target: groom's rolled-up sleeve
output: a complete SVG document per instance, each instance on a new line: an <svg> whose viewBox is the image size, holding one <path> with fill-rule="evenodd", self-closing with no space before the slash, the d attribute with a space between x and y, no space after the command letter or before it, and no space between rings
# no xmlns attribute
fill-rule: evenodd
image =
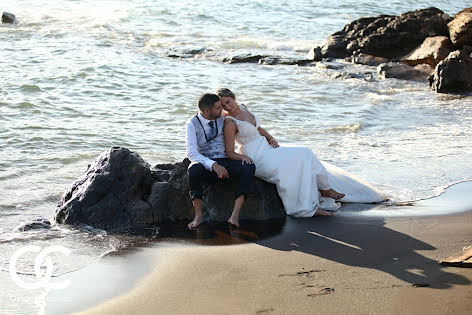
<svg viewBox="0 0 472 315"><path fill-rule="evenodd" d="M204 156L198 151L198 147L195 127L191 122L187 123L186 140L186 145L187 157L193 162L197 162L203 165L208 171L212 171L212 167L215 161Z"/></svg>

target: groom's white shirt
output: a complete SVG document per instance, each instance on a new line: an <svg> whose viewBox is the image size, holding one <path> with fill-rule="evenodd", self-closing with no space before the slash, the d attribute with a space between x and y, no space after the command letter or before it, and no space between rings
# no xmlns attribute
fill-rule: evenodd
<svg viewBox="0 0 472 315"><path fill-rule="evenodd" d="M197 162L202 164L208 171L212 171L212 167L215 162L213 159L202 154L199 149L203 144L199 144L195 125L192 122L193 116L187 121L186 132L186 143L187 157L193 162ZM218 136L212 141L218 142L217 147L223 148L222 152L211 152L210 155L215 158L222 158L226 157L226 153L224 151L224 140L223 135L224 115L217 119L219 121L218 128ZM200 112L197 115L206 133L210 135L210 130L211 128L208 123L211 121L202 116Z"/></svg>

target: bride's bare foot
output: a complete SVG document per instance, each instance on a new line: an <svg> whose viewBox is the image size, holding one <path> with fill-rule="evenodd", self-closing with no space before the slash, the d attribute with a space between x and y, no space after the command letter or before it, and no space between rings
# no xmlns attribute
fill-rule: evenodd
<svg viewBox="0 0 472 315"><path fill-rule="evenodd" d="M318 208L315 213L314 216L332 216L335 215L331 212L326 211L322 209Z"/></svg>
<svg viewBox="0 0 472 315"><path fill-rule="evenodd" d="M234 218L232 215L228 220L227 222L235 226L235 227L239 227L239 223L238 218Z"/></svg>
<svg viewBox="0 0 472 315"><path fill-rule="evenodd" d="M344 197L346 195L338 192L333 189L328 189L330 190L320 190L321 196L326 197L332 198L336 200L338 200Z"/></svg>
<svg viewBox="0 0 472 315"><path fill-rule="evenodd" d="M196 216L193 221L188 224L188 228L191 229L195 229L203 222L203 218L198 216Z"/></svg>

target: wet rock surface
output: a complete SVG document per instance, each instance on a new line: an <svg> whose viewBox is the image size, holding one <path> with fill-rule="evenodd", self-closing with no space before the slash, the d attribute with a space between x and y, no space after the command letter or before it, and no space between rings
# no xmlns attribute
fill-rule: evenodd
<svg viewBox="0 0 472 315"><path fill-rule="evenodd" d="M303 66L312 63L312 60L306 59L289 58L279 57L265 57L258 60L258 63L264 65L298 65Z"/></svg>
<svg viewBox="0 0 472 315"><path fill-rule="evenodd" d="M472 92L472 46L464 46L463 50L457 50L450 53L447 58L440 62L436 67L433 75L429 77L429 83L431 88L437 92L442 93L453 93Z"/></svg>
<svg viewBox="0 0 472 315"><path fill-rule="evenodd" d="M448 28L451 40L455 48L459 48L465 45L472 46L472 7L467 8L461 11L455 15L453 20L448 23Z"/></svg>
<svg viewBox="0 0 472 315"><path fill-rule="evenodd" d="M222 62L230 64L239 63L258 63L260 59L270 57L267 55L260 55L256 54L256 55L248 53L249 54L242 54L236 55L229 57L223 58Z"/></svg>
<svg viewBox="0 0 472 315"><path fill-rule="evenodd" d="M2 15L2 23L8 24L12 24L17 22L16 19L15 15L11 13L5 12L3 12Z"/></svg>
<svg viewBox="0 0 472 315"><path fill-rule="evenodd" d="M187 221L193 219L193 209L189 194L187 168L190 162L186 159L180 163L155 165L153 168L138 155L125 148L113 147L101 154L63 196L56 209L55 222L74 225L84 224L111 231L119 231L138 230L165 222ZM251 191L241 211L240 219L261 220L285 217L285 212L275 186L255 178ZM208 187L203 198L203 209L205 220L217 222L228 220L234 204L234 193L238 184L235 180L228 183L219 183Z"/></svg>
<svg viewBox="0 0 472 315"><path fill-rule="evenodd" d="M359 54L355 55L354 55L350 57L346 58L346 60L356 64L359 64L373 66L377 66L383 63L389 62L389 59L381 57L378 57L362 53Z"/></svg>
<svg viewBox="0 0 472 315"><path fill-rule="evenodd" d="M394 78L398 79L407 80L426 81L433 71L433 68L427 65L420 65L413 67L401 63L393 62L380 64L377 68L378 76L385 79L390 78Z"/></svg>
<svg viewBox="0 0 472 315"><path fill-rule="evenodd" d="M433 36L448 36L448 30L447 23L452 19L442 11L436 8L429 8L405 13L398 16L381 15L377 17L370 17L358 19L347 25L340 31L330 36L320 48L323 58L344 58L352 55L355 53L362 53L392 59L401 57L417 47L423 42L425 38Z"/></svg>
<svg viewBox="0 0 472 315"><path fill-rule="evenodd" d="M433 67L434 67L441 61L447 57L451 51L452 47L451 41L448 37L444 36L438 36L434 37L430 37L426 38L424 42L417 48L405 56L401 58L401 62L403 62L411 66L415 66L419 64L428 64Z"/></svg>

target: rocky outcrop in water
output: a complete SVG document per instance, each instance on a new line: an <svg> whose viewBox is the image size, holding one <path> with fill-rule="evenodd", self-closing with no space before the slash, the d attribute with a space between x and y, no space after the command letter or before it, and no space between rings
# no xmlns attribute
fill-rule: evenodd
<svg viewBox="0 0 472 315"><path fill-rule="evenodd" d="M265 65L295 65L304 66L313 62L312 60L304 59L291 58L277 57L265 57L258 60L258 64Z"/></svg>
<svg viewBox="0 0 472 315"><path fill-rule="evenodd" d="M15 23L16 22L16 18L15 15L7 12L3 12L2 15L2 23L11 24Z"/></svg>
<svg viewBox="0 0 472 315"><path fill-rule="evenodd" d="M360 53L347 58L346 59L346 60L356 64L360 64L372 66L377 66L383 63L385 63L390 62L388 58L379 57L366 54L362 53Z"/></svg>
<svg viewBox="0 0 472 315"><path fill-rule="evenodd" d="M472 7L470 7L461 11L455 15L453 20L448 23L448 28L451 40L455 48L460 48L465 45L472 46Z"/></svg>
<svg viewBox="0 0 472 315"><path fill-rule="evenodd" d="M309 59L292 58L279 56L273 56L254 54L248 53L246 54L240 54L229 57L226 57L221 60L225 63L231 64L238 63L257 63L263 65L297 65L302 66L313 63L313 60Z"/></svg>
<svg viewBox="0 0 472 315"><path fill-rule="evenodd" d="M125 148L113 147L104 152L89 166L87 170L72 186L63 196L56 209L55 221L62 224L85 224L111 231L120 231L137 230L164 222L169 221L191 220L193 216L193 211L189 193L187 170L189 163L187 159L180 163L157 165L153 168L138 155ZM251 191L241 211L240 219L252 219L256 220L285 217L285 211L276 190L275 186L255 178ZM234 202L234 193L237 189L237 182L228 183L218 183L207 188L203 202L203 212L207 221L225 221L230 215Z"/></svg>
<svg viewBox="0 0 472 315"><path fill-rule="evenodd" d="M433 69L431 66L422 64L413 67L399 63L391 62L387 63L380 64L377 68L378 75L382 78L394 78L406 80L426 81L433 71Z"/></svg>
<svg viewBox="0 0 472 315"><path fill-rule="evenodd" d="M405 13L399 16L393 16L383 15L376 17L372 17L362 18L348 24L340 31L330 36L320 48L323 58L343 58L360 53L392 59L399 58L405 55L420 45L427 37L436 36L448 36L448 30L447 23L452 19L439 9L433 8L429 8Z"/></svg>
<svg viewBox="0 0 472 315"><path fill-rule="evenodd" d="M258 63L260 59L268 57L270 57L266 55L263 55L247 53L248 54L241 54L223 58L222 62L230 64L237 63Z"/></svg>
<svg viewBox="0 0 472 315"><path fill-rule="evenodd" d="M170 58L178 58L182 59L189 58L193 58L199 55L209 51L207 48L203 47L194 47L190 48L186 47L173 47L167 51L166 56Z"/></svg>
<svg viewBox="0 0 472 315"><path fill-rule="evenodd" d="M442 93L471 91L469 82L470 70L467 44L472 47L472 7L461 11L452 18L437 8L429 8L405 13L398 16L381 15L376 17L361 18L348 24L340 31L335 33L328 37L322 46L313 46L306 58L315 61L319 61L325 58L344 58L354 63L374 66L378 66L377 71L381 78L393 78L411 80L425 80L434 67L434 74L428 78L430 86L436 91ZM457 50L451 53L452 48Z"/></svg>
<svg viewBox="0 0 472 315"><path fill-rule="evenodd" d="M472 92L472 47L468 46L464 46L463 50L457 50L450 53L447 58L440 62L436 67L433 75L429 79L430 87L434 90L440 93L451 93Z"/></svg>
<svg viewBox="0 0 472 315"><path fill-rule="evenodd" d="M415 66L419 64L427 64L434 67L441 61L447 57L451 51L452 47L451 41L448 37L444 36L427 37L422 44L404 57L402 57L400 61L407 64L411 66Z"/></svg>

